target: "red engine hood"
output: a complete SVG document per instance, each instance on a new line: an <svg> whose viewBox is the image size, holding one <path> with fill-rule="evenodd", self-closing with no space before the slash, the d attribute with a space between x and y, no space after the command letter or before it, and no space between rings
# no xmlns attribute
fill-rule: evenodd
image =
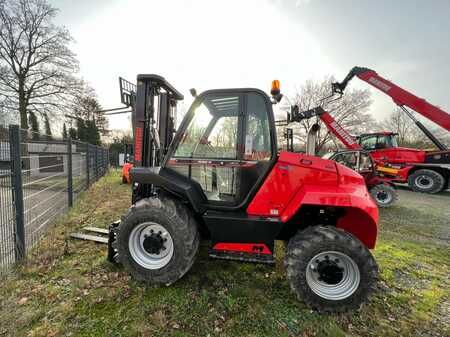
<svg viewBox="0 0 450 337"><path fill-rule="evenodd" d="M364 178L356 172L333 161L298 153L281 152L278 160L264 183L247 209L249 215L262 215L266 216L275 215L286 221L292 216L301 204L316 204L337 206L358 207L362 204L368 204L369 208L376 208L373 203L368 193Z"/></svg>
<svg viewBox="0 0 450 337"><path fill-rule="evenodd" d="M296 153L281 152L277 162L247 208L247 214L256 216L274 217L285 223L289 222L299 211L303 205L325 207L339 207L345 209L345 215L338 219L336 226L350 232L363 242L369 248L374 248L377 235L378 209L368 192L363 177L354 171L333 161Z"/></svg>

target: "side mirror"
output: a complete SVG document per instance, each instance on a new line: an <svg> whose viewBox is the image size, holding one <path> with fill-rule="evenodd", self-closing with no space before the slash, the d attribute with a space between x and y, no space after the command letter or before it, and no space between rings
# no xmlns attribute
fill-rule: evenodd
<svg viewBox="0 0 450 337"><path fill-rule="evenodd" d="M298 119L299 111L299 107L298 105L294 105L290 107L290 112L287 112L287 121L288 125L289 123L297 120Z"/></svg>

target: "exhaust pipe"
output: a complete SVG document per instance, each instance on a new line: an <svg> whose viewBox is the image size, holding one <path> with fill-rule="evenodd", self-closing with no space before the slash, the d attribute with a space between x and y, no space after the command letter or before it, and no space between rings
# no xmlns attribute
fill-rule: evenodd
<svg viewBox="0 0 450 337"><path fill-rule="evenodd" d="M306 154L314 156L316 156L316 151L317 135L320 129L320 125L316 123L311 126L311 127L308 132L307 136L306 149Z"/></svg>

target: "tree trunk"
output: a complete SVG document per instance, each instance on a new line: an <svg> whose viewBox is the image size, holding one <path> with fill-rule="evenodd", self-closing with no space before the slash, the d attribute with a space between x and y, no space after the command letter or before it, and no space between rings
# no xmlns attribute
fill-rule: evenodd
<svg viewBox="0 0 450 337"><path fill-rule="evenodd" d="M28 129L27 107L26 100L25 90L24 79L20 78L19 78L19 83L18 87L19 91L19 107L20 123L20 127L23 129Z"/></svg>

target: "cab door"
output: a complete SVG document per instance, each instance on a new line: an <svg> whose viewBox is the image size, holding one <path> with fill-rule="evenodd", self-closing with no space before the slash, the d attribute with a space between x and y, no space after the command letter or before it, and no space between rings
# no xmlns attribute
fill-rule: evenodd
<svg viewBox="0 0 450 337"><path fill-rule="evenodd" d="M273 117L269 99L264 93L252 90L238 91L212 91L198 97L190 110L175 139L179 142L174 145L166 166L191 179L199 184L210 208L241 208L263 178L270 167L275 155L276 144L274 144Z"/></svg>

